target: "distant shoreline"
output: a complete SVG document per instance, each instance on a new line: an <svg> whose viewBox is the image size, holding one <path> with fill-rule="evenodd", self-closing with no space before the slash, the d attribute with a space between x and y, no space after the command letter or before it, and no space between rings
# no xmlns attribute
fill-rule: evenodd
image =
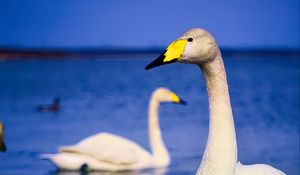
<svg viewBox="0 0 300 175"><path fill-rule="evenodd" d="M96 49L98 48L88 49L67 49L41 48L43 49L37 48L0 48L0 60L21 59L29 59L31 58L35 59L54 58L61 59L84 58L88 58L101 57L105 56L107 57L111 56L124 55L136 55L155 54L159 54L163 52L164 48L139 49L126 48L108 49L102 48ZM299 57L300 55L299 50L283 49L237 49L221 48L222 54L226 56L286 56Z"/></svg>

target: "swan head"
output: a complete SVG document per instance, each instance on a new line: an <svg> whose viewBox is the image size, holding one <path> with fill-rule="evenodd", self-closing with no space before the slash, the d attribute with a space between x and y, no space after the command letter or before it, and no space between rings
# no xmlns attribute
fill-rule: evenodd
<svg viewBox="0 0 300 175"><path fill-rule="evenodd" d="M185 101L173 92L170 90L166 88L160 87L162 88L158 88L153 92L152 97L153 98L160 103L165 103L169 102L177 104L181 104L185 105L186 103L186 101Z"/></svg>
<svg viewBox="0 0 300 175"><path fill-rule="evenodd" d="M218 47L214 39L209 32L199 28L194 28L196 29L191 29L182 34L179 38L172 42L167 48L163 54L162 54L156 59L145 67L146 70L162 65L177 62L196 64L200 65L211 61L215 58L219 51Z"/></svg>

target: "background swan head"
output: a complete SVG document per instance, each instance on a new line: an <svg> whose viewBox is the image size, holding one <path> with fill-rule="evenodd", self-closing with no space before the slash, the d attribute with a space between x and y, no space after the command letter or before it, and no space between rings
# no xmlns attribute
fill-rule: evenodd
<svg viewBox="0 0 300 175"><path fill-rule="evenodd" d="M152 94L152 98L156 101L160 103L169 102L177 104L186 104L186 103L183 99L178 96L173 92L170 90L166 88L160 87L161 88L157 88Z"/></svg>
<svg viewBox="0 0 300 175"><path fill-rule="evenodd" d="M194 64L203 64L211 61L215 58L219 51L218 47L214 39L210 33L203 29L198 28L194 28L189 30L184 33L177 39L170 44L164 53L144 68L147 70L158 66L175 62L189 63Z"/></svg>

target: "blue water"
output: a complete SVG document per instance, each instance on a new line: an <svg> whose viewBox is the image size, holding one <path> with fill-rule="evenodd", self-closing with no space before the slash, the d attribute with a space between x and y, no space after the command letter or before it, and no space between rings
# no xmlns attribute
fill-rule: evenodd
<svg viewBox="0 0 300 175"><path fill-rule="evenodd" d="M55 153L60 145L66 145L75 143L88 136L103 131L115 133L131 139L139 143L144 147L149 149L147 137L147 107L150 94L156 87L163 86L171 89L188 102L187 106L165 104L161 106L160 111L162 133L172 158L172 164L165 172L149 171L138 173L127 172L123 174L194 175L200 162L205 147L208 130L208 107L204 81L198 67L193 65L174 64L147 71L143 67L157 55L145 55L138 59L122 56L111 59L35 60L4 61L0 62L0 118L6 125L5 140L9 151L0 155L0 175L79 175L79 172L58 172L54 166L48 162L39 159L39 155L45 153ZM249 57L243 58L237 58L225 57L225 61L228 78L237 134L239 159L243 164L266 163L278 168L290 175L299 175L299 69L299 59L286 57L278 58ZM50 103L54 97L61 97L62 109L59 113L39 113L35 111L36 105ZM107 174L121 174L123 173L105 173ZM94 172L93 175L104 173Z"/></svg>

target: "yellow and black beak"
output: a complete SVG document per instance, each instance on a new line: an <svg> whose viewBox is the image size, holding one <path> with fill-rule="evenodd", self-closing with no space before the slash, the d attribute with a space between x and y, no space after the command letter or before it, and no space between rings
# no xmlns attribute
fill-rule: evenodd
<svg viewBox="0 0 300 175"><path fill-rule="evenodd" d="M187 40L179 39L181 40L177 40L171 43L163 54L162 54L156 59L145 67L146 70L148 70L155 67L159 66L176 62L181 60L185 47Z"/></svg>
<svg viewBox="0 0 300 175"><path fill-rule="evenodd" d="M187 105L187 102L181 98L180 99L179 103L176 104L178 104Z"/></svg>
<svg viewBox="0 0 300 175"><path fill-rule="evenodd" d="M172 103L185 105L188 103L186 101L176 95L175 93L171 92L170 91L170 95Z"/></svg>

